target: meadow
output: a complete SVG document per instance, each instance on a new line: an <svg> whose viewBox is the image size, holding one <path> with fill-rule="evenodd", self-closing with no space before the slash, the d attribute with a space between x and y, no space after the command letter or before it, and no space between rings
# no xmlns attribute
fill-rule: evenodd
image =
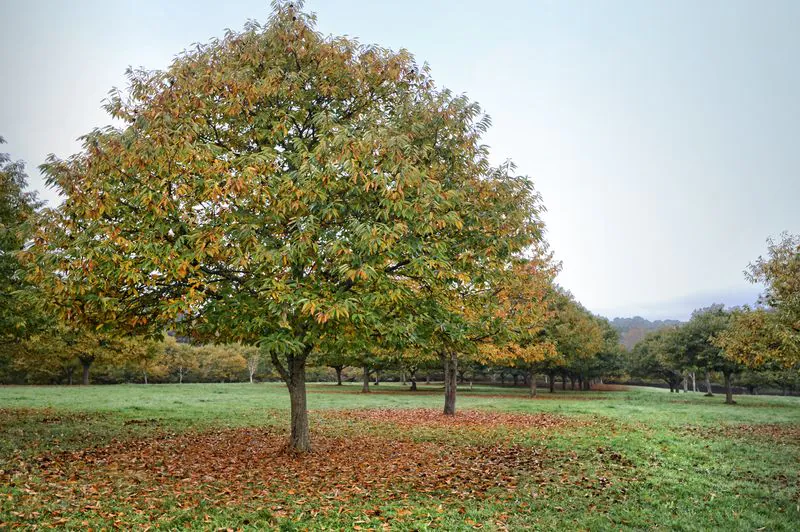
<svg viewBox="0 0 800 532"><path fill-rule="evenodd" d="M796 530L800 524L800 398L737 396L738 405L723 405L723 397L708 398L699 393L673 394L657 389L608 387L606 391L543 393L531 400L522 388L477 386L460 388L456 417L441 416L442 386L423 385L414 393L397 384L383 383L367 395L354 385L311 384L309 398L313 453L304 455L287 450L289 402L285 387L278 384L211 384L27 387L0 387L0 527L126 528L423 530L484 528L490 530L548 529Z"/></svg>

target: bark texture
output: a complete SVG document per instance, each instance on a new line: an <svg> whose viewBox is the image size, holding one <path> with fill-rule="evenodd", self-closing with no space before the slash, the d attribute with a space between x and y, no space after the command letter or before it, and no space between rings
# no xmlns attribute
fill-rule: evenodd
<svg viewBox="0 0 800 532"><path fill-rule="evenodd" d="M731 384L731 373L725 371L724 375L724 379L726 394L726 399L725 404L735 404L735 401L733 400L733 396Z"/></svg>
<svg viewBox="0 0 800 532"><path fill-rule="evenodd" d="M706 390L705 396L711 397L714 395L713 394L710 381L710 373L707 369L704 373L705 386Z"/></svg>
<svg viewBox="0 0 800 532"><path fill-rule="evenodd" d="M306 360L311 348L297 355L286 355L286 366L283 365L277 355L273 353L271 357L274 365L286 384L290 395L291 429L289 445L291 449L297 452L307 452L311 451L306 391Z"/></svg>
<svg viewBox="0 0 800 532"><path fill-rule="evenodd" d="M457 372L457 358L455 354L451 353L446 353L441 356L443 363L445 387L445 396L444 415L455 415L456 409Z"/></svg>
<svg viewBox="0 0 800 532"><path fill-rule="evenodd" d="M81 364L82 368L82 385L89 385L89 373L91 365L94 361L94 357L80 357L79 360Z"/></svg>
<svg viewBox="0 0 800 532"><path fill-rule="evenodd" d="M363 371L363 378L362 393L369 393L370 391L370 386L369 388L370 383L369 379L370 371L369 367L364 366Z"/></svg>

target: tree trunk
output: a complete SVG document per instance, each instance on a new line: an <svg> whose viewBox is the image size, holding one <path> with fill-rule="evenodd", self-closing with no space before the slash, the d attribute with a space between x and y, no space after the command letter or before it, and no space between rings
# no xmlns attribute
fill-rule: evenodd
<svg viewBox="0 0 800 532"><path fill-rule="evenodd" d="M334 368L336 372L337 383L338 387L342 385L342 373L343 367L341 366L335 366Z"/></svg>
<svg viewBox="0 0 800 532"><path fill-rule="evenodd" d="M183 369L181 368L179 368L179 383L182 384L184 373Z"/></svg>
<svg viewBox="0 0 800 532"><path fill-rule="evenodd" d="M364 365L363 372L363 380L362 393L368 393L370 392L369 383L369 376L370 372L369 367L365 366Z"/></svg>
<svg viewBox="0 0 800 532"><path fill-rule="evenodd" d="M518 384L518 376L515 372L513 375L512 373L513 379L513 385L516 387Z"/></svg>
<svg viewBox="0 0 800 532"><path fill-rule="evenodd" d="M445 354L441 356L443 362L445 389L445 396L444 415L455 415L456 409L457 372L457 358L455 354Z"/></svg>
<svg viewBox="0 0 800 532"><path fill-rule="evenodd" d="M529 379L530 387L529 396L532 398L536 396L537 394L537 386L536 377L535 373L533 369L530 370Z"/></svg>
<svg viewBox="0 0 800 532"><path fill-rule="evenodd" d="M290 444L292 449L299 452L307 452L311 450L309 431L309 425L307 408L306 385L306 378L305 357L291 357L288 368L290 379L288 385L290 394L291 410L291 429Z"/></svg>
<svg viewBox="0 0 800 532"><path fill-rule="evenodd" d="M549 377L549 389L550 393L554 393L555 381L555 376L554 374L550 374Z"/></svg>
<svg viewBox="0 0 800 532"><path fill-rule="evenodd" d="M148 376L146 371L143 371L143 377L145 386L146 385L148 384Z"/></svg>
<svg viewBox="0 0 800 532"><path fill-rule="evenodd" d="M697 392L696 376L696 372L692 371L690 375L691 377L692 382L692 386L693 392Z"/></svg>
<svg viewBox="0 0 800 532"><path fill-rule="evenodd" d="M731 372L723 372L726 392L726 399L725 404L735 404L735 401L733 400L733 396L731 384Z"/></svg>
<svg viewBox="0 0 800 532"><path fill-rule="evenodd" d="M500 381L501 385L504 385L505 381L505 372L501 372L500 375Z"/></svg>
<svg viewBox="0 0 800 532"><path fill-rule="evenodd" d="M406 377L406 373L405 369L402 369L401 372L401 385L404 386L405 386L407 381Z"/></svg>
<svg viewBox="0 0 800 532"><path fill-rule="evenodd" d="M578 383L578 389L582 391L583 389L583 378L580 376L579 375L577 379ZM574 378L572 383L573 385L573 389L575 389L575 379Z"/></svg>
<svg viewBox="0 0 800 532"><path fill-rule="evenodd" d="M90 367L95 357L90 358L83 358L79 359L82 366L82 385L89 385L89 373Z"/></svg>
<svg viewBox="0 0 800 532"><path fill-rule="evenodd" d="M307 348L304 352L298 355L286 355L286 366L283 365L277 353L271 353L271 358L274 366L287 386L290 396L291 431L289 445L294 452L309 452L311 448L310 442L306 390L306 360L312 348Z"/></svg>
<svg viewBox="0 0 800 532"><path fill-rule="evenodd" d="M709 397L713 397L713 392L711 387L710 378L710 372L707 368L704 373L705 385L706 391L705 396Z"/></svg>
<svg viewBox="0 0 800 532"><path fill-rule="evenodd" d="M562 374L562 391L566 391L567 379L567 378L566 374Z"/></svg>
<svg viewBox="0 0 800 532"><path fill-rule="evenodd" d="M73 379L74 367L70 367L66 370L68 379L68 385L73 385Z"/></svg>
<svg viewBox="0 0 800 532"><path fill-rule="evenodd" d="M426 376L426 384L430 384L431 380L431 375L429 372Z"/></svg>
<svg viewBox="0 0 800 532"><path fill-rule="evenodd" d="M376 386L380 384L380 372L381 371L377 370L375 372L375 380L374 385L376 385Z"/></svg>
<svg viewBox="0 0 800 532"><path fill-rule="evenodd" d="M254 377L252 372L249 372L249 380L250 384L253 384L254 382Z"/></svg>
<svg viewBox="0 0 800 532"><path fill-rule="evenodd" d="M416 370L412 370L409 374L411 386L409 391L417 391L416 372Z"/></svg>
<svg viewBox="0 0 800 532"><path fill-rule="evenodd" d="M684 375L682 380L683 392L686 393L688 392L688 376L686 375Z"/></svg>

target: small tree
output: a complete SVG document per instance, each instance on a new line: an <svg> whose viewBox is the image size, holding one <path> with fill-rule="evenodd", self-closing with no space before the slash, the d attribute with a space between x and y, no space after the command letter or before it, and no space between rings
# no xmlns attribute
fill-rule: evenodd
<svg viewBox="0 0 800 532"><path fill-rule="evenodd" d="M172 335L165 335L164 340L163 359L163 363L169 372L177 375L179 383L183 383L188 374L198 369L198 359L196 349L189 344L180 342Z"/></svg>
<svg viewBox="0 0 800 532"><path fill-rule="evenodd" d="M261 360L261 354L259 350L253 348L247 358L247 368L249 377L249 381L252 385L254 382L254 377L258 371Z"/></svg>

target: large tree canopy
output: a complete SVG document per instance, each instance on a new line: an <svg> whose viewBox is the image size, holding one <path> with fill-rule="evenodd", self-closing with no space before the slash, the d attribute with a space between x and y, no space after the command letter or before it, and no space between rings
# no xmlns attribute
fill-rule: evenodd
<svg viewBox="0 0 800 532"><path fill-rule="evenodd" d="M465 287L486 287L516 254L541 238L539 198L527 179L512 175L511 165L491 169L480 138L488 123L475 103L435 87L426 68L420 68L406 51L395 52L337 37L325 37L314 31L314 17L288 4L278 4L266 26L251 21L243 31L180 54L166 71L129 71L130 90L113 92L106 108L124 127L95 130L83 138L83 151L63 161L52 156L43 168L50 184L64 192L65 200L36 239L36 277L69 319L112 324L134 330L178 328L195 335L261 345L268 350L292 397L292 446L299 450L309 450L305 396L305 362L324 337L342 334L381 342L416 335L420 315L433 315Z"/></svg>

